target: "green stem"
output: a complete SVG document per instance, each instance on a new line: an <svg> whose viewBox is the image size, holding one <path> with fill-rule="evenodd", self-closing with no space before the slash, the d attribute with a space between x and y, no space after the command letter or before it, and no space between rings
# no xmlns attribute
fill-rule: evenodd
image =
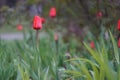
<svg viewBox="0 0 120 80"><path fill-rule="evenodd" d="M58 40L54 41L56 42L56 53L58 56Z"/></svg>
<svg viewBox="0 0 120 80"><path fill-rule="evenodd" d="M58 40L55 41L56 45L56 80L59 80L58 74L59 76L58 71L58 66L59 62L58 64L59 58L58 54L59 56L58 51Z"/></svg>
<svg viewBox="0 0 120 80"><path fill-rule="evenodd" d="M36 45L37 49L39 45L39 32L40 31L36 30Z"/></svg>

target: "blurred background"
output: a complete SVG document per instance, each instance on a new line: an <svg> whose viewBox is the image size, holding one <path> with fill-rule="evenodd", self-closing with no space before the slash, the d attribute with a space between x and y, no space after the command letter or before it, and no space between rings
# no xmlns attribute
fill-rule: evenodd
<svg viewBox="0 0 120 80"><path fill-rule="evenodd" d="M19 24L21 24L25 30L27 30L31 29L32 26L32 22L34 15L38 15L44 17L46 20L46 24L45 22L44 27L46 27L53 29L51 30L56 30L56 29L64 34L65 38L68 34L82 38L81 37L85 36L86 32L90 31L96 36L100 33L101 29L101 28L106 30L114 26L116 26L117 20L119 19L120 15L120 0L1 0L0 3L0 33L12 32L16 32L16 26ZM52 22L51 19L49 17L49 9L54 6L57 10L57 16ZM49 27L48 26L52 25L53 26L54 23L54 27Z"/></svg>

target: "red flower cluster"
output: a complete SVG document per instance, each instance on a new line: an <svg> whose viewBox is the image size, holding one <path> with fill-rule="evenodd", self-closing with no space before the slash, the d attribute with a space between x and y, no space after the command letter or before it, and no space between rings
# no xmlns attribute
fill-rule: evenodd
<svg viewBox="0 0 120 80"><path fill-rule="evenodd" d="M33 29L38 30L42 29L42 24L46 22L45 18L42 18L36 15L35 17L34 15L33 24ZM49 12L49 16L52 18L56 17L56 8L54 7L52 7Z"/></svg>

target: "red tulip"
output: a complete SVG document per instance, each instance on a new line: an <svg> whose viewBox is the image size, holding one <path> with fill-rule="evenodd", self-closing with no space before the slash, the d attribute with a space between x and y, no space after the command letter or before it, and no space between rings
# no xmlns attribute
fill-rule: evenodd
<svg viewBox="0 0 120 80"><path fill-rule="evenodd" d="M92 40L90 43L90 47L93 48L95 48L94 42Z"/></svg>
<svg viewBox="0 0 120 80"><path fill-rule="evenodd" d="M45 18L41 18L43 24L44 23L46 22Z"/></svg>
<svg viewBox="0 0 120 80"><path fill-rule="evenodd" d="M120 37L118 40L118 46L120 49Z"/></svg>
<svg viewBox="0 0 120 80"><path fill-rule="evenodd" d="M117 29L120 30L120 20L118 20L118 22Z"/></svg>
<svg viewBox="0 0 120 80"><path fill-rule="evenodd" d="M54 35L54 40L57 41L58 39L58 34L56 32Z"/></svg>
<svg viewBox="0 0 120 80"><path fill-rule="evenodd" d="M101 18L103 15L101 11L99 11L96 16L98 17L96 18Z"/></svg>
<svg viewBox="0 0 120 80"><path fill-rule="evenodd" d="M20 31L23 29L23 26L19 24L18 26L17 24L17 30Z"/></svg>
<svg viewBox="0 0 120 80"><path fill-rule="evenodd" d="M56 17L56 9L57 8L53 7L50 9L49 16L52 18Z"/></svg>
<svg viewBox="0 0 120 80"><path fill-rule="evenodd" d="M33 29L38 30L42 29L42 19L38 16L34 16L33 25Z"/></svg>

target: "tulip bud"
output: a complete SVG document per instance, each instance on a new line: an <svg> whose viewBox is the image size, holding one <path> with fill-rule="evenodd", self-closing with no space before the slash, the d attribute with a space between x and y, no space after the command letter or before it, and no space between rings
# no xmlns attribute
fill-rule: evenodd
<svg viewBox="0 0 120 80"><path fill-rule="evenodd" d="M93 50L95 47L94 42L92 40L90 43L90 46Z"/></svg>
<svg viewBox="0 0 120 80"><path fill-rule="evenodd" d="M33 29L38 30L42 29L42 19L38 16L34 16L33 23Z"/></svg>
<svg viewBox="0 0 120 80"><path fill-rule="evenodd" d="M56 17L56 9L57 8L53 7L50 9L49 16L52 18Z"/></svg>
<svg viewBox="0 0 120 80"><path fill-rule="evenodd" d="M20 31L23 29L23 26L19 24L18 26L17 24L17 30Z"/></svg>
<svg viewBox="0 0 120 80"><path fill-rule="evenodd" d="M120 32L120 20L118 20L118 23L117 28Z"/></svg>
<svg viewBox="0 0 120 80"><path fill-rule="evenodd" d="M54 40L57 41L58 41L58 34L56 32L54 35Z"/></svg>
<svg viewBox="0 0 120 80"><path fill-rule="evenodd" d="M44 23L46 22L45 18L41 18L43 24Z"/></svg>

